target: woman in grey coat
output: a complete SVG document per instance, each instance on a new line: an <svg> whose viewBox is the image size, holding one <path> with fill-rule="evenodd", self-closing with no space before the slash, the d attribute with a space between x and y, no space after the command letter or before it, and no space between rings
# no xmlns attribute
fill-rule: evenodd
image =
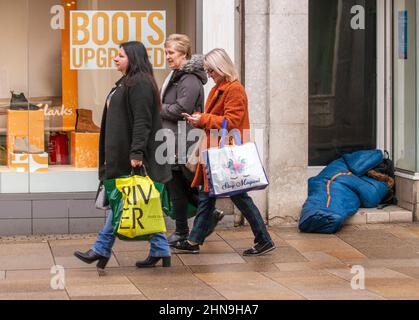
<svg viewBox="0 0 419 320"><path fill-rule="evenodd" d="M161 115L163 127L172 131L175 137L175 143L174 154L169 154L169 161L172 165L172 173L173 179L166 184L172 201L176 217L176 230L168 239L170 245L174 245L179 241L187 239L189 232L187 211L188 203L198 206L198 190L190 187L194 174L188 171L185 166L187 159L187 153L190 148L196 141L188 141L187 136L192 127L184 121L182 113L192 114L195 112L203 112L205 96L203 87L208 81L207 76L203 68L203 57L196 55L192 56L191 41L186 35L176 34L172 34L166 39L165 43L166 57L168 64L172 71L167 78L162 88L161 92L162 108ZM223 215L222 211L216 210L214 216L217 222L222 219Z"/></svg>

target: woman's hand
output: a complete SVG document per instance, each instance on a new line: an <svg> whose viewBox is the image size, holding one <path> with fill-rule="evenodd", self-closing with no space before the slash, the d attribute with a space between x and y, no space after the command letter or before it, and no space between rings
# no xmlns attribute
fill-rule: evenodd
<svg viewBox="0 0 419 320"><path fill-rule="evenodd" d="M182 115L189 124L195 127L199 127L199 123L201 118L201 114L199 113L194 113L193 115L185 114L187 113L182 113Z"/></svg>
<svg viewBox="0 0 419 320"><path fill-rule="evenodd" d="M134 168L143 166L143 162L139 160L131 160L131 166Z"/></svg>

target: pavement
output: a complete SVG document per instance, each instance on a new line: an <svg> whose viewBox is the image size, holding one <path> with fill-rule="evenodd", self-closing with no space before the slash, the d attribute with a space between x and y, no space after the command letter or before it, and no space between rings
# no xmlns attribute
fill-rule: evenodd
<svg viewBox="0 0 419 320"><path fill-rule="evenodd" d="M270 227L270 233L277 246L276 250L266 256L254 257L242 257L241 252L252 244L253 237L250 229L246 227L215 231L201 248L201 253L197 255L173 254L171 268L138 269L133 266L137 260L146 258L148 251L148 242L125 242L117 240L112 257L105 272L100 274L94 265L84 264L72 255L75 250L87 250L95 240L96 235L54 235L0 238L0 299L73 300L95 299L132 300L320 300L376 300L419 299L419 224L356 225L346 226L336 235L301 234L296 227Z"/></svg>

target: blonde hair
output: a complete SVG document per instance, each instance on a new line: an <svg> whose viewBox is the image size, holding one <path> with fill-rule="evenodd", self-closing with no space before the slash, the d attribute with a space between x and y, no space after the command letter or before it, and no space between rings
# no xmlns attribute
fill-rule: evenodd
<svg viewBox="0 0 419 320"><path fill-rule="evenodd" d="M172 35L168 36L164 44L165 48L169 45L173 45L175 50L182 53L186 55L186 60L190 60L192 56L192 47L190 38L186 35L182 34L170 34Z"/></svg>
<svg viewBox="0 0 419 320"><path fill-rule="evenodd" d="M230 82L240 79L238 73L231 59L225 50L221 48L216 48L204 55L204 63L207 67L215 72Z"/></svg>

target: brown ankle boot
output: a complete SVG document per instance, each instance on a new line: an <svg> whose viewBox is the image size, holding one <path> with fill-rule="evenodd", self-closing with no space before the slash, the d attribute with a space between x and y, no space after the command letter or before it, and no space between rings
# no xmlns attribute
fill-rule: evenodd
<svg viewBox="0 0 419 320"><path fill-rule="evenodd" d="M76 109L77 118L76 123L76 132L83 132L98 133L100 132L100 128L94 124L92 117L92 110L84 109Z"/></svg>

